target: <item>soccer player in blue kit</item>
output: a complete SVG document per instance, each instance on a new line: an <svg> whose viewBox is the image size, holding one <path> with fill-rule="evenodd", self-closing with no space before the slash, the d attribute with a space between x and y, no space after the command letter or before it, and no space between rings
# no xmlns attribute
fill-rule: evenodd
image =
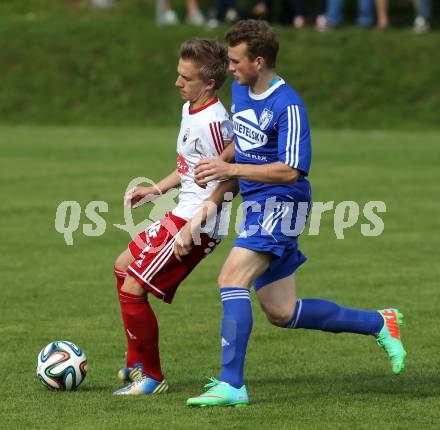
<svg viewBox="0 0 440 430"><path fill-rule="evenodd" d="M298 249L298 238L311 206L311 187L307 179L311 162L311 140L306 110L300 97L275 71L278 43L273 29L264 21L247 20L239 22L227 32L225 39L228 45L229 67L235 78L232 88L232 109L235 137L235 164L208 158L200 161L196 168L196 178L201 184L217 179L238 179L243 200L247 207L243 226L224 264L218 279L224 314L221 325L222 347L222 367L219 379L211 378L207 392L187 400L188 406L243 406L249 403L243 372L247 345L252 329L252 311L249 290L252 285L263 310L272 324L287 329L313 329L336 333L347 332L374 336L390 359L393 372L398 375L404 368L405 351L401 342L399 327L403 321L399 310L391 308L375 311L369 311L347 308L324 299L299 299L296 294L295 271L307 259Z"/></svg>

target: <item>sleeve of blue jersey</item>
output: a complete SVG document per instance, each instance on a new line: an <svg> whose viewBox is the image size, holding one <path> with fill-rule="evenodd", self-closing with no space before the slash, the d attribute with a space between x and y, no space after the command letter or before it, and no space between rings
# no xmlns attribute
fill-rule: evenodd
<svg viewBox="0 0 440 430"><path fill-rule="evenodd" d="M311 161L311 142L309 125L305 108L300 105L289 105L284 108L279 117L278 122L278 152L279 160L290 166L299 170L305 175L309 173Z"/></svg>

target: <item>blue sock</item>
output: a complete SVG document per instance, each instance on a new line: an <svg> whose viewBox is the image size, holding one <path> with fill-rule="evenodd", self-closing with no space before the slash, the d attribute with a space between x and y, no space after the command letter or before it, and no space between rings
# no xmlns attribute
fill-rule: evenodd
<svg viewBox="0 0 440 430"><path fill-rule="evenodd" d="M248 340L250 336L253 324L251 303L248 289L231 287L229 288L221 288L220 290L224 313L222 321L221 331L222 339L222 369L219 380L228 383L236 388L240 388L243 384L243 374L246 351Z"/></svg>
<svg viewBox="0 0 440 430"><path fill-rule="evenodd" d="M336 333L346 332L377 336L382 328L384 323L382 316L376 311L366 311L343 307L331 301L320 299L299 299L297 303L291 319L284 327L287 328L302 328L319 330Z"/></svg>

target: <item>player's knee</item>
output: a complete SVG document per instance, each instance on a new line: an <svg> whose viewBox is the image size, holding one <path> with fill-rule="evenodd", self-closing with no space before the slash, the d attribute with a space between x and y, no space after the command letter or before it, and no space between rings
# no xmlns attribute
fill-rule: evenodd
<svg viewBox="0 0 440 430"><path fill-rule="evenodd" d="M121 255L115 260L115 261L114 265L115 269L121 271L125 271L127 269L128 265L125 268L124 265L124 261Z"/></svg>
<svg viewBox="0 0 440 430"><path fill-rule="evenodd" d="M222 270L219 276L218 277L217 281L219 288L236 287L240 287L242 283L243 282L240 282L238 278L234 276L233 272L229 272L228 270Z"/></svg>
<svg viewBox="0 0 440 430"><path fill-rule="evenodd" d="M218 277L217 281L219 288L231 287L248 288L251 281L250 275L249 271L247 271L235 264L227 261L223 267Z"/></svg>
<svg viewBox="0 0 440 430"><path fill-rule="evenodd" d="M133 277L129 276L127 276L121 288L121 292L130 294L138 296L142 296L146 295L146 291L145 290Z"/></svg>
<svg viewBox="0 0 440 430"><path fill-rule="evenodd" d="M230 283L233 281L231 274L233 271L233 267L229 267L231 266L227 261L223 266L217 279L217 283L219 288L231 287L229 286L234 285Z"/></svg>
<svg viewBox="0 0 440 430"><path fill-rule="evenodd" d="M217 279L217 283L219 288L223 288L228 286L228 278L225 272L222 270L219 275Z"/></svg>
<svg viewBox="0 0 440 430"><path fill-rule="evenodd" d="M292 316L292 308L285 306L281 306L276 308L267 308L263 307L263 309L269 322L275 326L282 327L286 325L290 320Z"/></svg>
<svg viewBox="0 0 440 430"><path fill-rule="evenodd" d="M128 256L126 251L125 251L119 255L115 261L114 266L117 270L123 271L127 270L128 267L130 263L130 259L132 259Z"/></svg>

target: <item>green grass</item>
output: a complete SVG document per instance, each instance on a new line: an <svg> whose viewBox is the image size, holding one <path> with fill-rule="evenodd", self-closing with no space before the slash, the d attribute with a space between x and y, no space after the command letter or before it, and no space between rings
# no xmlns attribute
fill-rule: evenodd
<svg viewBox="0 0 440 430"><path fill-rule="evenodd" d="M120 128L4 127L0 128L0 173L1 183L0 265L2 274L0 326L1 348L0 428L9 429L209 428L315 429L437 428L440 417L439 335L438 326L439 293L438 236L439 133L315 131L312 179L315 201L355 200L361 205L370 200L384 200L387 205L384 234L370 239L360 235L360 223L346 232L345 240L336 240L332 225L332 214L324 214L320 236L303 236L300 246L310 259L298 273L298 290L301 297L325 297L353 307L374 308L397 305L406 316L407 324L403 334L409 354L406 374L394 377L383 353L369 337L276 329L267 323L254 300L254 329L249 345L246 374L252 405L244 409L191 410L185 407L186 397L199 393L206 376L218 375L221 307L215 281L231 241L225 243L196 269L181 287L172 307L152 299L160 321L163 368L171 385L170 394L155 398L114 398L112 393L119 385L114 374L123 361L125 345L112 273L113 260L129 241L128 235L112 226L123 221L122 194L132 177L143 175L158 179L174 167L176 128ZM83 385L74 393L47 392L36 379L34 367L38 351L51 340L66 338L80 345L88 355L90 371ZM100 237L86 237L79 231L74 234L74 246L67 246L53 226L57 205L63 200L76 200L84 207L91 200L105 200L109 205L106 233ZM146 215L145 209L138 209L137 220ZM83 214L81 224L89 222Z"/></svg>

